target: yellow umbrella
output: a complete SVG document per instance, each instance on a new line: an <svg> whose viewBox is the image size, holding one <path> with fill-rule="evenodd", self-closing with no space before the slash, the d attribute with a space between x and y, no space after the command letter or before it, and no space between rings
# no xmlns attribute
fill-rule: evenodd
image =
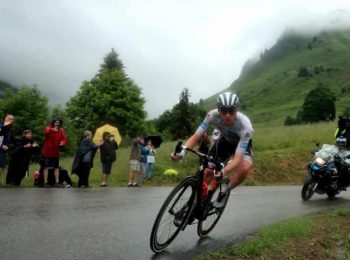
<svg viewBox="0 0 350 260"><path fill-rule="evenodd" d="M108 132L113 135L114 135L115 139L118 144L119 145L122 139L119 133L119 131L117 127L112 126L108 124L106 124L98 128L97 129L93 138L93 142L96 143L102 140L103 139L102 137L104 132Z"/></svg>

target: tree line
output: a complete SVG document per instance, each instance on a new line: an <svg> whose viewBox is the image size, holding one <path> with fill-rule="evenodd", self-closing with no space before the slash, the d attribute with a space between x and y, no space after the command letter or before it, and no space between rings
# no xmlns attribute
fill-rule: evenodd
<svg viewBox="0 0 350 260"><path fill-rule="evenodd" d="M69 145L63 153L71 154L75 151L78 141L85 129L93 130L106 123L117 126L125 141L124 144L128 145L128 141L137 134L159 134L166 140L172 140L186 138L195 128L203 118L206 112L199 105L191 103L189 90L184 88L179 97L179 102L171 109L164 112L159 118L152 120L146 120L147 114L144 108L145 100L142 96L141 89L125 72L123 64L113 48L104 58L99 70L91 79L83 82L75 95L70 98L65 107L58 105L50 107L48 98L41 93L37 86L24 86L14 91L7 88L0 101L0 112L4 115L9 112L15 116L15 122L13 132L15 137L19 137L24 129L32 129L34 139L41 143L43 139L43 128L50 123L52 118L60 118L63 122L63 126L67 134Z"/></svg>
<svg viewBox="0 0 350 260"><path fill-rule="evenodd" d="M336 113L336 109L335 105L336 99L336 95L326 86L320 83L305 96L304 102L301 108L297 113L296 117L287 116L284 123L286 125L292 125L310 123L314 123L322 121L331 121L335 119Z"/></svg>

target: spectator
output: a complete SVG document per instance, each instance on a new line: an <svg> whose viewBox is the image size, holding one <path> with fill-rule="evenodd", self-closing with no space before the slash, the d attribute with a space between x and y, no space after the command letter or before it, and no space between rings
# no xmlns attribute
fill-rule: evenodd
<svg viewBox="0 0 350 260"><path fill-rule="evenodd" d="M39 151L40 148L37 142L32 140L32 134L31 130L25 130L22 135L21 139L19 141L16 145L13 152L11 153L11 157L6 178L6 184L9 185L20 186L23 179L28 171L31 155L34 152Z"/></svg>
<svg viewBox="0 0 350 260"><path fill-rule="evenodd" d="M129 159L130 167L129 178L128 187L139 187L138 181L140 177L140 163L141 155L140 142L142 138L139 134L137 137L133 138L132 142L131 151Z"/></svg>
<svg viewBox="0 0 350 260"><path fill-rule="evenodd" d="M107 182L109 174L110 175L113 162L117 161L116 160L116 150L118 149L118 145L116 141L114 139L114 135L112 135L108 132L104 132L103 135L103 139L104 143L101 145L100 150L102 169L101 182L101 187L106 187L108 186Z"/></svg>
<svg viewBox="0 0 350 260"><path fill-rule="evenodd" d="M141 170L140 177L138 183L140 185L142 185L143 181L146 177L147 159L148 153L149 155L149 150L147 146L146 146L144 142L144 138L143 136L140 140L140 151L141 155L140 160L140 172Z"/></svg>
<svg viewBox="0 0 350 260"><path fill-rule="evenodd" d="M148 140L147 142L147 146L149 153L147 157L146 177L146 179L150 180L153 174L153 168L155 161L156 150L155 150L151 140Z"/></svg>
<svg viewBox="0 0 350 260"><path fill-rule="evenodd" d="M77 151L75 155L72 167L72 173L76 173L79 178L78 185L79 188L89 188L89 177L90 171L93 166L93 161L97 148L103 144L103 141L101 141L97 144L92 143L92 132L87 129L84 133L84 137L80 141L79 149Z"/></svg>
<svg viewBox="0 0 350 260"><path fill-rule="evenodd" d="M4 119L4 123L0 123L0 179L5 166L5 164L6 154L8 150L11 136L11 132L12 126L14 122L14 116L11 114L7 114Z"/></svg>
<svg viewBox="0 0 350 260"><path fill-rule="evenodd" d="M48 168L54 168L55 183L54 187L63 187L59 183L59 165L60 149L67 144L67 138L65 133L62 127L62 121L58 119L54 119L51 124L46 127L44 131L44 140L42 149L43 165L44 187L52 187L48 183Z"/></svg>

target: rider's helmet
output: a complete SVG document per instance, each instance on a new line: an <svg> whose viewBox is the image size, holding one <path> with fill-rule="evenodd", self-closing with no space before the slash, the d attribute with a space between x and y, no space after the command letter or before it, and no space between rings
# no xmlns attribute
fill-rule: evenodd
<svg viewBox="0 0 350 260"><path fill-rule="evenodd" d="M217 98L217 107L219 110L228 111L233 111L237 109L239 105L239 99L237 95L233 93L229 92L227 92L220 94Z"/></svg>
<svg viewBox="0 0 350 260"><path fill-rule="evenodd" d="M336 142L338 147L341 148L345 148L346 146L346 138L342 136L340 136L336 138Z"/></svg>

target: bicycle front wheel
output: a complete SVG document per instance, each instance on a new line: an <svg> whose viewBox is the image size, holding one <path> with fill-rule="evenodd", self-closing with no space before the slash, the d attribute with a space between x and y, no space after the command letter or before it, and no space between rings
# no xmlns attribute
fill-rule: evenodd
<svg viewBox="0 0 350 260"><path fill-rule="evenodd" d="M193 177L188 177L176 186L169 195L163 204L157 216L152 229L150 240L150 245L152 250L156 253L162 252L174 239L185 224L188 217L192 210L196 192L196 179Z"/></svg>
<svg viewBox="0 0 350 260"><path fill-rule="evenodd" d="M224 199L223 205L220 207L216 207L212 204L217 200L220 192L219 185L218 185L213 192L209 195L205 210L205 215L206 215L203 219L198 222L197 230L198 236L203 237L210 233L215 226L221 217L227 204L230 194L230 190L227 190L227 195ZM227 185L228 184L222 183L221 186Z"/></svg>

